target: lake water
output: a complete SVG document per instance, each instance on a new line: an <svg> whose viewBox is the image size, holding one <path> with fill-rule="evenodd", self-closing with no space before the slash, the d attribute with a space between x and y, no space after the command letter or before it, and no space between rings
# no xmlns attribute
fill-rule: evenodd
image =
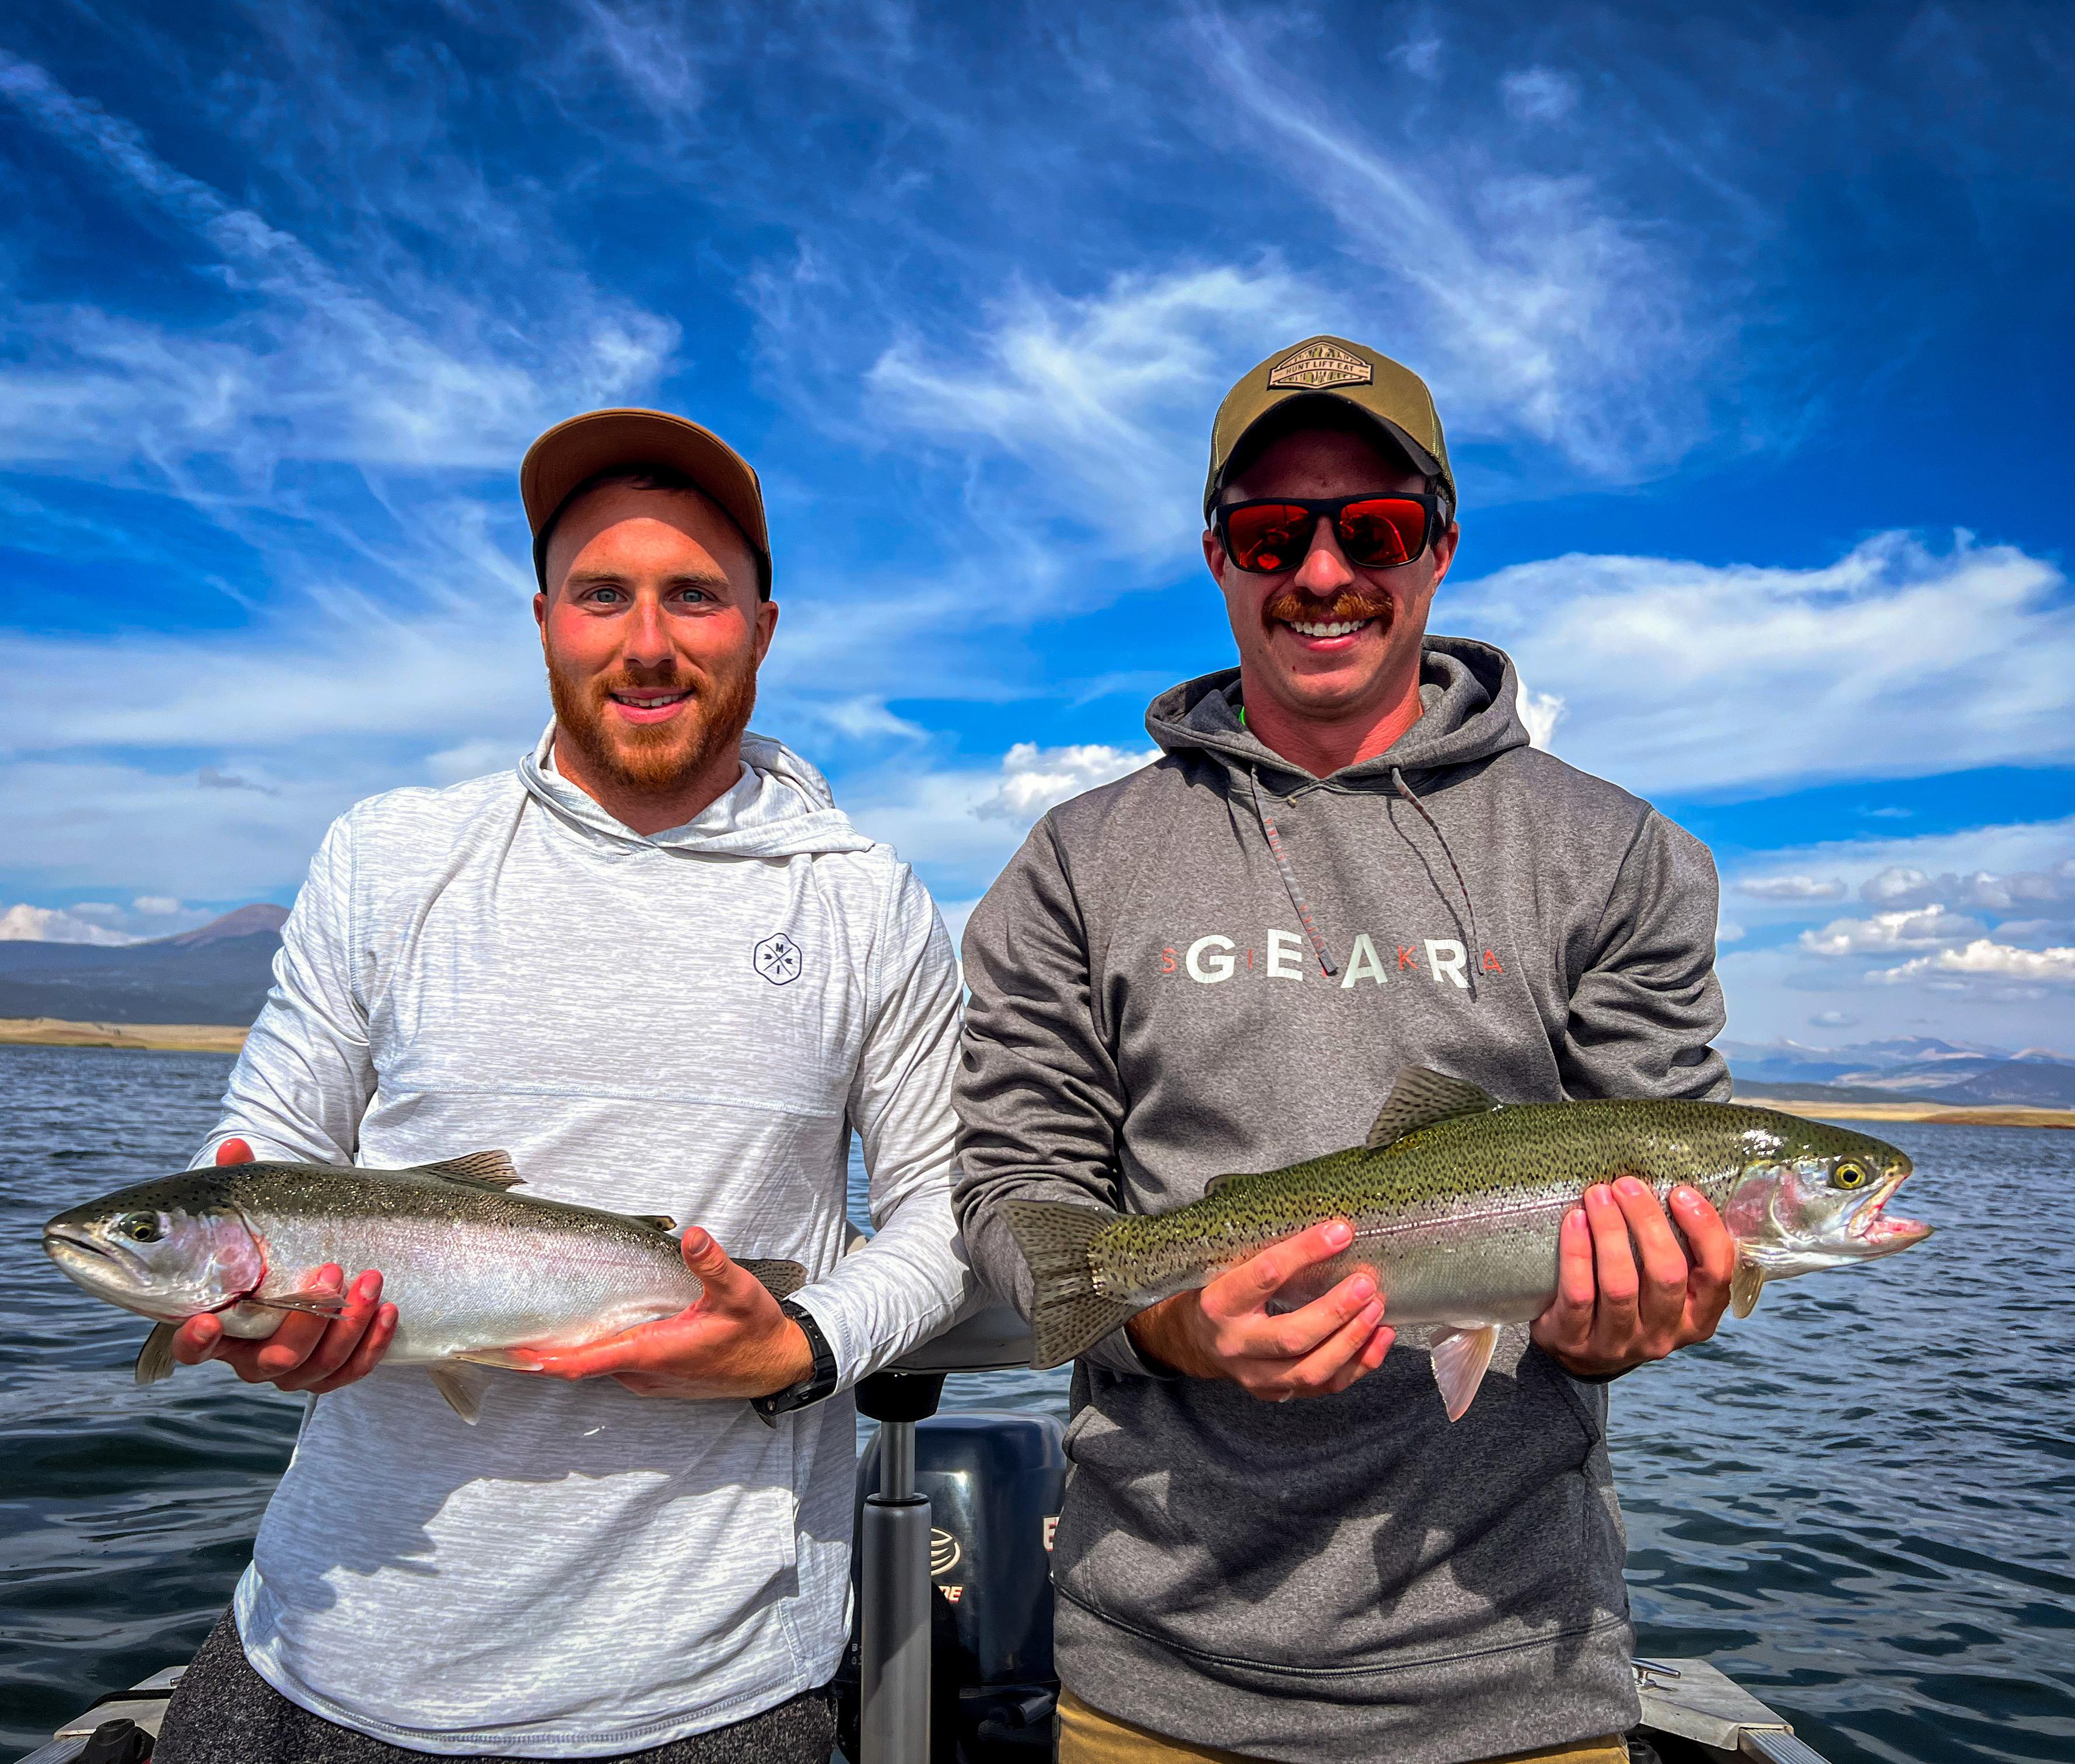
<svg viewBox="0 0 2075 1764"><path fill-rule="evenodd" d="M1902 1124L1885 1130L1918 1164L1899 1210L1932 1219L1944 1235L1898 1261L1771 1286L1754 1318L1614 1387L1613 1443L1631 1534L1630 1584L1645 1655L1707 1654L1783 1713L1836 1764L2075 1759L2075 1253L2063 1211L2075 1190L2075 1133ZM0 1759L18 1757L91 1698L191 1654L228 1598L273 1480L285 1462L303 1401L243 1386L213 1367L139 1391L130 1369L145 1325L77 1291L45 1261L36 1228L63 1207L183 1164L211 1123L229 1060L217 1056L0 1047ZM1064 1410L1062 1375L1017 1373L951 1381L947 1406Z"/></svg>

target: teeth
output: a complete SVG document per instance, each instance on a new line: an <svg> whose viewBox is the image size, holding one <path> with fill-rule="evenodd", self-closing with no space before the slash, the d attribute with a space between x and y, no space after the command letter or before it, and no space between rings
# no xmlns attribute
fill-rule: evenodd
<svg viewBox="0 0 2075 1764"><path fill-rule="evenodd" d="M1319 623L1289 622L1290 628L1303 636L1317 638L1335 637L1351 634L1360 630L1372 620L1364 620Z"/></svg>
<svg viewBox="0 0 2075 1764"><path fill-rule="evenodd" d="M626 694L612 694L616 702L637 708L656 708L683 701L688 695L683 692L661 697L652 698L639 698Z"/></svg>

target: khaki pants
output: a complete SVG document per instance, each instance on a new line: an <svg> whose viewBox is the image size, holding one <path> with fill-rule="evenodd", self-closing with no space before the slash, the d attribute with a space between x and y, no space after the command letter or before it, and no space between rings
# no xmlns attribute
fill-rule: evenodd
<svg viewBox="0 0 2075 1764"><path fill-rule="evenodd" d="M1062 1688L1059 1699L1059 1764L1253 1764L1245 1754L1166 1738L1102 1713ZM1515 1754L1489 1764L1627 1764L1628 1753L1620 1736L1610 1736L1541 1751Z"/></svg>

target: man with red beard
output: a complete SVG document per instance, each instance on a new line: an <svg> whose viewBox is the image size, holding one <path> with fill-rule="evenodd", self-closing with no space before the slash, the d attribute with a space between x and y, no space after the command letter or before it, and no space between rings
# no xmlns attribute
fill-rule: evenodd
<svg viewBox="0 0 2075 1764"><path fill-rule="evenodd" d="M310 1269L303 1282L341 1295L339 1316L290 1315L264 1340L233 1340L213 1315L182 1327L174 1354L315 1399L230 1609L178 1687L156 1755L168 1764L369 1764L441 1756L826 1764L834 1726L825 1691L844 1647L855 1436L848 1386L947 1323L968 1290L948 1203L959 983L949 942L929 896L892 851L854 830L811 764L746 727L777 617L760 487L748 466L705 429L664 413L612 410L572 419L538 440L520 470L540 587L534 602L555 718L516 768L441 790L404 789L360 804L332 827L284 931L274 988L236 1066L204 1157L412 1166L491 1146L508 1149L528 1195L684 1221L682 1255L705 1288L695 1306L582 1349L533 1352L528 1373L383 1366L400 1304L376 1269ZM860 1136L877 1236L847 1256L846 1167L852 1132ZM807 1283L781 1301L735 1255L803 1264Z"/></svg>
<svg viewBox="0 0 2075 1764"><path fill-rule="evenodd" d="M1202 549L1236 642L1239 664L1163 693L1146 718L1160 760L1050 813L971 917L957 1205L976 1269L1029 1315L1035 1285L1008 1224L1014 1203L1038 1200L1162 1214L1200 1199L1211 1182L1363 1144L1398 1073L1424 1066L1513 1103L1609 1096L1725 1098L1729 1075L1709 1044L1725 1020L1713 966L1717 884L1706 851L1644 803L1531 746L1510 659L1482 642L1428 634L1428 613L1456 551L1456 484L1428 388L1402 365L1357 342L1320 336L1277 353L1236 384L1214 423ZM1053 1542L1062 1764L1527 1761L1619 1764L1638 1711L1630 1669L1622 1531L1605 1445L1607 1379L1711 1335L1729 1300L1733 1247L1715 1211L1691 1188L1674 1191L1669 1217L1648 1187L1626 1178L1593 1190L1563 1224L1556 1299L1533 1326L1478 1333L1476 1397L1452 1422L1421 1342L1394 1346L1386 1293L1360 1267L1311 1303L1277 1308L1284 1284L1349 1250L1352 1224L1331 1220L1129 1319L1076 1362L1067 1495Z"/></svg>

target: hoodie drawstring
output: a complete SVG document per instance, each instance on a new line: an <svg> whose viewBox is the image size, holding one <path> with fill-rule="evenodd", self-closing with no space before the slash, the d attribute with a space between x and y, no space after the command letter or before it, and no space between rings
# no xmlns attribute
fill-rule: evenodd
<svg viewBox="0 0 2075 1764"><path fill-rule="evenodd" d="M1254 806L1273 858L1295 911L1308 937L1325 977L1332 978L1340 971L1316 925L1284 849L1275 822L1265 806L1257 768L1249 768Z"/></svg>
<svg viewBox="0 0 2075 1764"><path fill-rule="evenodd" d="M1443 831L1419 798L1406 783L1402 768L1394 766L1390 775L1396 793L1412 806L1434 833L1458 884L1464 900L1468 934L1472 947L1472 966L1476 962L1475 950L1481 948L1475 922L1473 903L1466 882Z"/></svg>

